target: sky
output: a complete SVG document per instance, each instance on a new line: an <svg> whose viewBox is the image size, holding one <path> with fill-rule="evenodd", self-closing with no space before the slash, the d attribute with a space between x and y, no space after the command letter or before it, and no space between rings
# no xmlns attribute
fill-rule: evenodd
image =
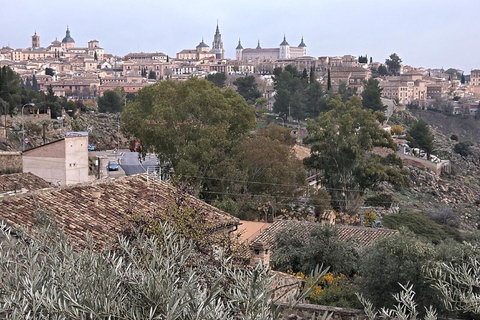
<svg viewBox="0 0 480 320"><path fill-rule="evenodd" d="M2 0L0 15L0 47L7 45L15 49L31 47L31 37L35 32L39 35L42 46L47 46L56 38L61 41L68 25L77 46L86 47L89 40L98 39L106 53L122 56L130 52L162 52L174 57L177 52L183 49L194 49L203 38L210 47L218 20L227 58L235 58L235 48L240 38L244 48L255 48L259 39L262 47L279 47L284 35L291 46L298 46L303 35L307 48L307 54L316 57L322 56L367 55L375 61L383 62L393 53L397 53L405 65L429 68L458 68L469 74L471 69L480 68L480 0L249 0L206 0L200 1L168 0Z"/></svg>

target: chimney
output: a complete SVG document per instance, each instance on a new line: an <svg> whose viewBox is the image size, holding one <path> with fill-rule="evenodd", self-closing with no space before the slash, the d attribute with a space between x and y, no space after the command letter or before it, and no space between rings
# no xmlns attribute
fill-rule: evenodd
<svg viewBox="0 0 480 320"><path fill-rule="evenodd" d="M97 206L98 206L100 197L101 197L101 192L99 191L93 191L92 194L92 196L94 200L94 205Z"/></svg>

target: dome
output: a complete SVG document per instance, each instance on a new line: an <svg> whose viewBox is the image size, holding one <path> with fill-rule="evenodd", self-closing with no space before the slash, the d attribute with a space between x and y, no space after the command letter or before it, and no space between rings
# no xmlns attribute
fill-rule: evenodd
<svg viewBox="0 0 480 320"><path fill-rule="evenodd" d="M202 40L197 47L197 48L208 47L210 47L205 43L204 42L203 37Z"/></svg>
<svg viewBox="0 0 480 320"><path fill-rule="evenodd" d="M67 26L66 34L67 35L63 38L62 43L75 43L75 40L70 36L70 32L68 27Z"/></svg>

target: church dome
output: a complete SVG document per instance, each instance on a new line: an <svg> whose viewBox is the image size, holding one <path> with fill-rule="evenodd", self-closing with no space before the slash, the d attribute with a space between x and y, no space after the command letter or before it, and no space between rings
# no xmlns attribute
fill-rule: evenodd
<svg viewBox="0 0 480 320"><path fill-rule="evenodd" d="M66 34L67 35L63 38L62 43L75 43L75 40L70 36L70 32L68 27L67 26Z"/></svg>
<svg viewBox="0 0 480 320"><path fill-rule="evenodd" d="M202 40L197 47L198 48L204 48L204 47L208 48L209 47L204 41L202 37Z"/></svg>

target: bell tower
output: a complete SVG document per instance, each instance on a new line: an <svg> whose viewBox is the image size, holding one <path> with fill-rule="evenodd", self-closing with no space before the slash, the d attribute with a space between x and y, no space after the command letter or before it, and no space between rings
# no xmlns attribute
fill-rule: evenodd
<svg viewBox="0 0 480 320"><path fill-rule="evenodd" d="M36 30L35 33L32 37L32 49L39 48L40 46L40 37L36 34Z"/></svg>
<svg viewBox="0 0 480 320"><path fill-rule="evenodd" d="M214 39L212 45L212 52L215 53L215 58L218 59L224 59L225 57L225 51L223 48L223 43L219 29L218 20L215 34L214 35Z"/></svg>

